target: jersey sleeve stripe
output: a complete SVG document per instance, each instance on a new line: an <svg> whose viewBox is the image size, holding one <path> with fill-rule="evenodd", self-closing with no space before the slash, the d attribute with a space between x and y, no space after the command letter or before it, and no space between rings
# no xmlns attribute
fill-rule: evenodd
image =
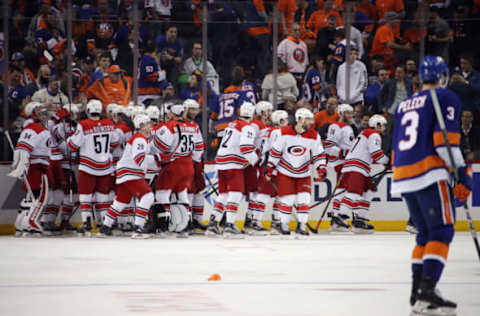
<svg viewBox="0 0 480 316"><path fill-rule="evenodd" d="M33 150L33 148L29 145L27 143L19 142L16 147L16 149L20 149L28 151L30 154Z"/></svg>
<svg viewBox="0 0 480 316"><path fill-rule="evenodd" d="M169 147L170 146L168 146L164 143L157 137L155 137L154 142L155 140L155 144L161 151L166 152L168 151Z"/></svg>
<svg viewBox="0 0 480 316"><path fill-rule="evenodd" d="M445 164L441 157L435 155L431 155L415 163L398 167L393 167L393 177L395 181L399 181L417 177L433 169L438 168L445 167Z"/></svg>
<svg viewBox="0 0 480 316"><path fill-rule="evenodd" d="M459 146L460 144L461 137L460 133L450 132L447 133L448 140L450 145L455 146ZM434 143L434 147L445 146L445 139L443 133L439 131L435 132L434 131L433 137Z"/></svg>

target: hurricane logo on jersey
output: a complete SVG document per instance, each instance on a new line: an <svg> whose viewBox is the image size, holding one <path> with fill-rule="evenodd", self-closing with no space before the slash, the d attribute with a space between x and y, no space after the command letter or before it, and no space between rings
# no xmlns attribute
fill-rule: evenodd
<svg viewBox="0 0 480 316"><path fill-rule="evenodd" d="M288 147L287 152L292 155L295 156L301 156L306 152L306 148L298 145L296 145Z"/></svg>
<svg viewBox="0 0 480 316"><path fill-rule="evenodd" d="M296 61L300 63L303 63L305 59L305 54L303 50L299 48L296 48L293 53L293 56Z"/></svg>

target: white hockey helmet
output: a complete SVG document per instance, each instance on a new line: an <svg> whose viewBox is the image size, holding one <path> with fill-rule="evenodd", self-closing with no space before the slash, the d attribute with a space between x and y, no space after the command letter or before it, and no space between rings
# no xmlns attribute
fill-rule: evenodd
<svg viewBox="0 0 480 316"><path fill-rule="evenodd" d="M151 106L153 105L146 107L146 112L150 119L153 120L157 120L157 122L160 118L160 109L156 106Z"/></svg>
<svg viewBox="0 0 480 316"><path fill-rule="evenodd" d="M288 113L284 110L277 110L273 112L271 116L272 123L278 125L282 119L284 120L288 120Z"/></svg>
<svg viewBox="0 0 480 316"><path fill-rule="evenodd" d="M72 113L70 114L78 114L80 111L78 106L76 105L78 104L66 104L63 106L63 110L64 109L68 111Z"/></svg>
<svg viewBox="0 0 480 316"><path fill-rule="evenodd" d="M387 125L387 121L385 117L381 115L377 114L376 114L371 117L370 116L369 123L369 127L374 128L376 128L378 124L385 125Z"/></svg>
<svg viewBox="0 0 480 316"><path fill-rule="evenodd" d="M134 114L135 108L133 105L129 105L125 108L125 112L124 112L128 117L133 118Z"/></svg>
<svg viewBox="0 0 480 316"><path fill-rule="evenodd" d="M200 108L199 104L196 100L192 99L186 99L183 103L184 108L187 109L198 109Z"/></svg>
<svg viewBox="0 0 480 316"><path fill-rule="evenodd" d="M255 113L255 107L252 103L244 101L240 107L239 114L240 117L249 118L253 118L253 117Z"/></svg>
<svg viewBox="0 0 480 316"><path fill-rule="evenodd" d="M133 111L132 117L133 116L137 116L135 115L143 114L147 115L147 113L144 107L142 106L134 106Z"/></svg>
<svg viewBox="0 0 480 316"><path fill-rule="evenodd" d="M262 112L265 112L269 110L273 111L273 107L272 103L271 103L267 101L261 101L256 104L256 114L261 116Z"/></svg>
<svg viewBox="0 0 480 316"><path fill-rule="evenodd" d="M346 112L354 112L354 110L352 106L348 104L344 104L346 103L338 105L337 110L338 113L340 114Z"/></svg>
<svg viewBox="0 0 480 316"><path fill-rule="evenodd" d="M30 102L25 106L24 110L24 114L28 117L30 117L31 116L34 109L37 105L42 105L38 102L36 102L32 101L34 102Z"/></svg>
<svg viewBox="0 0 480 316"><path fill-rule="evenodd" d="M86 106L86 112L91 115L94 114L99 114L99 116L102 112L103 107L101 101L99 100L93 99L89 101Z"/></svg>
<svg viewBox="0 0 480 316"><path fill-rule="evenodd" d="M303 118L304 119L314 119L314 115L313 115L312 111L306 108L299 108L295 113L295 120L298 121Z"/></svg>
<svg viewBox="0 0 480 316"><path fill-rule="evenodd" d="M184 105L181 103L179 104L173 104L170 108L170 112L177 116L181 116L183 113L185 109Z"/></svg>
<svg viewBox="0 0 480 316"><path fill-rule="evenodd" d="M136 114L133 120L134 125L136 129L139 129L143 127L142 125L149 123L151 121L147 114Z"/></svg>
<svg viewBox="0 0 480 316"><path fill-rule="evenodd" d="M106 108L106 113L114 114L113 113L116 106L117 108L117 104L113 103L109 104L108 104Z"/></svg>
<svg viewBox="0 0 480 316"><path fill-rule="evenodd" d="M127 108L126 106L118 105L113 109L113 114L116 115L120 113L128 114L127 113Z"/></svg>

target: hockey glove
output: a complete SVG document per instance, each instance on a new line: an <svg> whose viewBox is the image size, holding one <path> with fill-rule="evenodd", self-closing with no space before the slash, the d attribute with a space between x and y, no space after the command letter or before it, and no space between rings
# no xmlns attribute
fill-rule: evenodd
<svg viewBox="0 0 480 316"><path fill-rule="evenodd" d="M27 172L29 165L29 157L28 153L24 150L18 150L18 149L14 151L14 155L12 165L12 170L7 175L10 177L16 178L20 178Z"/></svg>
<svg viewBox="0 0 480 316"><path fill-rule="evenodd" d="M470 165L466 165L468 166L459 167L458 170L459 179L458 180L458 184L456 184L453 190L454 196L460 200L462 202L466 201L468 198L471 192L473 183L473 171Z"/></svg>
<svg viewBox="0 0 480 316"><path fill-rule="evenodd" d="M327 176L327 172L326 168L322 167L320 167L317 169L318 177L313 180L317 182L322 182L326 180Z"/></svg>

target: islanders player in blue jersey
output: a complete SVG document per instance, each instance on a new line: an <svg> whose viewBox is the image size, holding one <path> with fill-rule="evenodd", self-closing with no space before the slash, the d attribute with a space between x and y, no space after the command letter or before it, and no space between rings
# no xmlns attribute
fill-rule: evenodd
<svg viewBox="0 0 480 316"><path fill-rule="evenodd" d="M393 176L392 193L401 194L408 207L410 215L418 231L412 257L412 291L410 301L412 308L412 315L456 315L456 303L443 299L435 289L446 263L449 247L454 235L455 211L453 196L464 202L470 193L472 183L471 170L465 163L460 150L460 132L459 119L461 107L458 97L451 91L441 87L441 83L447 81L449 71L441 57L426 56L420 65L419 72L423 84L421 90L399 104L396 108L393 138ZM447 144L435 112L432 96L434 91L438 97L439 104L445 123L448 140ZM459 180L453 188L450 170L454 164L458 168ZM449 157L447 145L451 149L453 161Z"/></svg>

